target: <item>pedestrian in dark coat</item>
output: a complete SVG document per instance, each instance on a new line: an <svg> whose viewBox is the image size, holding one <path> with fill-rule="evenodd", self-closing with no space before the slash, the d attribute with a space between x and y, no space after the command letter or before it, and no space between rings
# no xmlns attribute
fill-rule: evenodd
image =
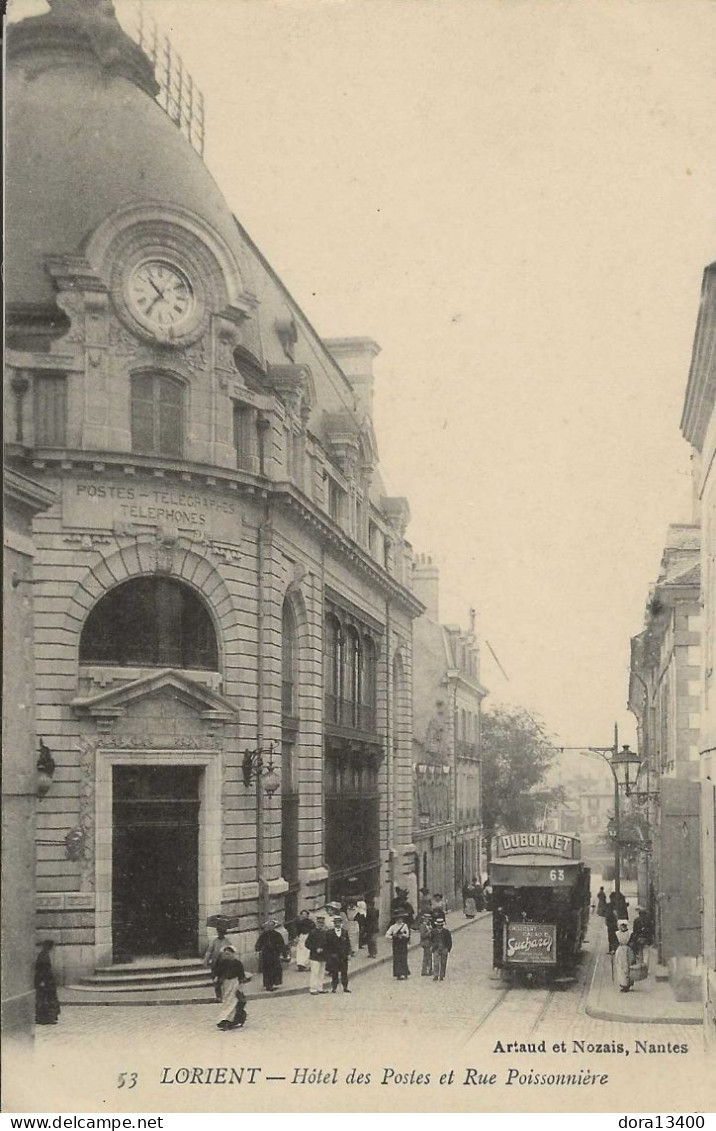
<svg viewBox="0 0 716 1131"><path fill-rule="evenodd" d="M637 911L637 915L632 925L632 932L628 942L628 945L633 952L636 962L639 963L643 960L644 951L652 944L652 932L650 920L644 908L638 906Z"/></svg>
<svg viewBox="0 0 716 1131"><path fill-rule="evenodd" d="M396 920L388 929L385 936L392 941L393 961L393 976L398 980L405 980L410 974L408 963L408 949L410 938L410 931L404 912L396 912Z"/></svg>
<svg viewBox="0 0 716 1131"><path fill-rule="evenodd" d="M286 945L282 936L278 931L276 921L270 920L266 924L255 945L255 950L259 953L264 989L272 991L282 984L282 971L281 958L286 954Z"/></svg>
<svg viewBox="0 0 716 1131"><path fill-rule="evenodd" d="M628 911L629 905L623 893L620 891L617 897L617 915L619 920L628 920Z"/></svg>
<svg viewBox="0 0 716 1131"><path fill-rule="evenodd" d="M452 935L445 924L445 920L440 917L436 917L434 926L431 933L431 940L433 963L433 980L444 980L449 954L452 948Z"/></svg>
<svg viewBox="0 0 716 1131"><path fill-rule="evenodd" d="M341 917L335 917L333 928L326 933L325 945L324 949L326 958L326 972L330 974L332 980L331 987L334 994L337 990L339 977L344 991L350 993L348 986L348 963L352 950L351 942L348 932L344 929Z"/></svg>
<svg viewBox="0 0 716 1131"><path fill-rule="evenodd" d="M36 960L34 972L35 1000L36 1024L56 1024L59 1018L60 1007L50 953L55 945L52 941L48 940L40 943L40 952Z"/></svg>
<svg viewBox="0 0 716 1131"><path fill-rule="evenodd" d="M618 945L617 930L617 926L619 919L617 914L616 893L612 892L610 895L605 914L605 922L608 938L608 950L611 955L616 951Z"/></svg>
<svg viewBox="0 0 716 1131"><path fill-rule="evenodd" d="M379 930L379 912L374 903L373 897L368 897L364 933L368 952L368 956L373 958L377 957L377 937Z"/></svg>
<svg viewBox="0 0 716 1131"><path fill-rule="evenodd" d="M244 982L248 981L243 966L233 946L224 939L223 945L214 965L221 993L219 1000L222 1005L220 1019L217 1023L218 1029L227 1030L241 1028L245 1023L247 1018L246 1009L247 999L241 987Z"/></svg>
<svg viewBox="0 0 716 1131"><path fill-rule="evenodd" d="M601 886L597 894L596 901L596 914L602 917L606 917L607 899L603 886Z"/></svg>

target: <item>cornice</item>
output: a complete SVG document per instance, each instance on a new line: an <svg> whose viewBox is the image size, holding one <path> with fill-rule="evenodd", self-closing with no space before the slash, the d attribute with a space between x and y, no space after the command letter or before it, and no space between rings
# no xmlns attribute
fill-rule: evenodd
<svg viewBox="0 0 716 1131"><path fill-rule="evenodd" d="M8 467L3 468L3 492L6 502L23 508L33 514L49 508L57 499L56 493L46 487Z"/></svg>
<svg viewBox="0 0 716 1131"><path fill-rule="evenodd" d="M20 466L63 474L75 471L97 474L118 473L133 477L139 473L152 474L160 480L199 483L211 488L223 488L274 502L314 531L323 544L330 547L362 572L384 595L398 604L413 618L424 612L424 606L408 589L385 571L327 515L290 483L272 481L264 477L235 469L129 453L93 451L89 452L67 449L28 449L16 444L7 446L6 455Z"/></svg>
<svg viewBox="0 0 716 1131"><path fill-rule="evenodd" d="M294 486L286 482L273 486L272 496L278 504L299 515L303 521L314 528L325 544L340 551L342 556L358 567L373 583L401 605L414 617L421 615L425 607L408 589L378 566L362 547L348 537L330 517L324 514L305 496L301 496Z"/></svg>

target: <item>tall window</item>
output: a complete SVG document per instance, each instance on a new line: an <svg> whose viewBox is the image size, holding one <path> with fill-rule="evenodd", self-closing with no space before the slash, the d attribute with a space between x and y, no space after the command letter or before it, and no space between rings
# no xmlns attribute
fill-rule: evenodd
<svg viewBox="0 0 716 1131"><path fill-rule="evenodd" d="M346 631L345 650L344 648L345 665L342 720L346 725L355 726L359 724L358 711L360 700L361 674L361 655L360 640L357 630L350 626Z"/></svg>
<svg viewBox="0 0 716 1131"><path fill-rule="evenodd" d="M361 698L361 729L368 731L376 731L376 713L377 665L375 644L372 638L366 635L363 639L363 664Z"/></svg>
<svg viewBox="0 0 716 1131"><path fill-rule="evenodd" d="M167 375L159 373L134 374L131 379L131 416L132 450L137 453L151 454L172 457L182 457L183 409L183 387L179 381Z"/></svg>
<svg viewBox="0 0 716 1131"><path fill-rule="evenodd" d="M347 497L346 493L338 483L333 479L329 477L328 482L328 493L329 513L331 518L336 522L340 524L344 523L346 519Z"/></svg>
<svg viewBox="0 0 716 1131"><path fill-rule="evenodd" d="M238 469L253 470L253 464L256 450L254 423L253 419L255 412L251 407L234 401L233 410L233 441L236 454L236 465Z"/></svg>
<svg viewBox="0 0 716 1131"><path fill-rule="evenodd" d="M284 601L282 617L282 713L284 717L295 718L298 714L297 691L297 634L295 617L289 601Z"/></svg>
<svg viewBox="0 0 716 1131"><path fill-rule="evenodd" d="M325 660L326 667L325 680L326 704L328 720L332 722L340 722L340 702L342 698L342 665L343 643L342 633L340 624L336 618L330 615L326 618L326 637Z"/></svg>
<svg viewBox="0 0 716 1131"><path fill-rule="evenodd" d="M198 596L186 586L172 579L160 577L141 577L122 583L102 598L88 616L80 640L80 662L124 666L151 666L218 670L218 652L216 638L209 614Z"/></svg>
<svg viewBox="0 0 716 1131"><path fill-rule="evenodd" d="M34 442L37 447L64 447L66 443L67 405L67 378L60 374L37 374L33 379L34 397Z"/></svg>

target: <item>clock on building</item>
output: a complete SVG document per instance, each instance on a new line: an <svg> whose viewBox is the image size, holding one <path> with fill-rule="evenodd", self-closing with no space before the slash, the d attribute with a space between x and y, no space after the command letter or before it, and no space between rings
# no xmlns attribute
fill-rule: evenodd
<svg viewBox="0 0 716 1131"><path fill-rule="evenodd" d="M127 280L126 298L130 311L140 324L159 336L170 335L183 332L194 315L196 304L195 290L187 274L174 264L161 259L152 259L143 260L131 270Z"/></svg>

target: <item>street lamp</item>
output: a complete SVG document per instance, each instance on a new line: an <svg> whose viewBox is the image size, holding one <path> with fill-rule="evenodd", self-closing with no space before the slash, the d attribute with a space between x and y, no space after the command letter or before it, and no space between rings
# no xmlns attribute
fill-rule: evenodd
<svg viewBox="0 0 716 1131"><path fill-rule="evenodd" d="M623 787L628 798L637 780L641 761L640 755L626 744L619 748L617 723L614 727L614 744L609 747L586 746L582 747L560 747L561 751L574 750L584 754L588 752L599 755L610 769L614 783L614 816L610 820L608 827L608 835L614 843L614 886L617 896L620 892L621 867L620 848L620 803L619 790Z"/></svg>
<svg viewBox="0 0 716 1131"><path fill-rule="evenodd" d="M614 781L614 815L608 826L608 834L614 845L614 887L616 894L620 895L621 867L620 815L620 787L624 788L626 796L630 796L632 783L636 781L641 760L639 754L625 744L619 751L617 724L614 726L614 743L612 747L588 747L589 750L600 755L609 767Z"/></svg>
<svg viewBox="0 0 716 1131"><path fill-rule="evenodd" d="M257 878L259 893L258 901L260 926L266 921L268 914L267 886L264 876L264 824L263 795L270 799L280 786L280 777L273 763L274 748L272 743L266 748L248 749L244 751L242 763L242 776L245 787L249 788L253 782L256 788L256 834Z"/></svg>

